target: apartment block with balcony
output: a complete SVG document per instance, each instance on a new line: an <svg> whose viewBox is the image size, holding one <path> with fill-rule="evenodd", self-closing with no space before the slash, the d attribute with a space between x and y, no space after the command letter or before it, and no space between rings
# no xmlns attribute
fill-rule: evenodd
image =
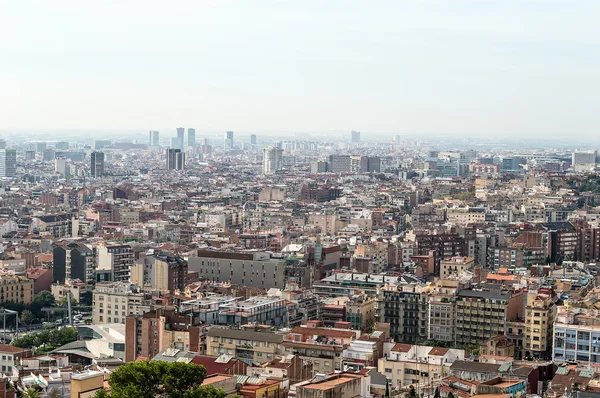
<svg viewBox="0 0 600 398"><path fill-rule="evenodd" d="M131 284L120 282L103 282L97 284L92 294L92 319L94 324L111 323L120 323L125 324L125 318L130 315L134 315L141 314L150 310L150 305L145 303L144 294L133 292Z"/></svg>
<svg viewBox="0 0 600 398"><path fill-rule="evenodd" d="M331 373L342 370L343 356L343 352L357 336L358 332L346 329L330 328L323 328L321 322L317 321L309 321L306 326L295 327L290 333L285 336L282 344L286 355L291 354L300 356L303 360L311 362L315 373Z"/></svg>
<svg viewBox="0 0 600 398"><path fill-rule="evenodd" d="M522 298L522 292L472 290L465 290L458 292L456 299L456 342L464 344L477 344L493 337L504 333L506 321L517 318L523 307Z"/></svg>
<svg viewBox="0 0 600 398"><path fill-rule="evenodd" d="M206 333L206 351L207 355L218 356L223 354L232 356L239 359L253 361L259 363L273 360L282 353L282 343L284 338L283 334L274 333L269 330L263 330L256 328L243 328L237 329L233 328L211 327Z"/></svg>
<svg viewBox="0 0 600 398"><path fill-rule="evenodd" d="M99 271L105 271L110 273L113 282L130 282L130 270L134 263L134 254L131 246L127 245L101 245L97 247L98 268Z"/></svg>
<svg viewBox="0 0 600 398"><path fill-rule="evenodd" d="M223 325L240 326L242 325L255 324L275 326L283 326L287 325L287 308L285 300L279 298L255 296L243 301L237 301L221 304L219 312L219 323Z"/></svg>
<svg viewBox="0 0 600 398"><path fill-rule="evenodd" d="M527 294L526 298L525 317L525 332L523 338L523 353L525 358L546 359L550 354L552 338L552 326L554 319L555 306L552 297L553 292L549 289L541 289L537 290L530 290Z"/></svg>
<svg viewBox="0 0 600 398"><path fill-rule="evenodd" d="M383 310L381 317L382 321L390 324L390 335L396 342L413 343L427 339L428 333L428 298L423 286L419 284L411 284L383 288L383 300L379 303Z"/></svg>
<svg viewBox="0 0 600 398"><path fill-rule="evenodd" d="M34 281L26 277L18 276L0 276L0 302L5 302L10 301L23 304L30 304L32 301L34 288L33 287Z"/></svg>

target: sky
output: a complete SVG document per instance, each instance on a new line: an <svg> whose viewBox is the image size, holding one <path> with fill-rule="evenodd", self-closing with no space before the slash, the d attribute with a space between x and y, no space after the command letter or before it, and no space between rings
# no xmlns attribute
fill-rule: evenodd
<svg viewBox="0 0 600 398"><path fill-rule="evenodd" d="M329 0L269 1L265 0L115 1L18 0L0 2L0 131L39 130L174 130L176 126L194 127L200 131L246 131L279 134L296 133L325 134L360 130L365 138L382 134L532 137L600 137L600 1L552 0L339 1Z"/></svg>

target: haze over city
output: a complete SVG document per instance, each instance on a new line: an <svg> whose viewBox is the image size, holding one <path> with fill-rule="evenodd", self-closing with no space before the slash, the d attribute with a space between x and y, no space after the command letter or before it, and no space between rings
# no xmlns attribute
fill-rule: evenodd
<svg viewBox="0 0 600 398"><path fill-rule="evenodd" d="M576 135L582 139L597 136L600 55L595 50L600 32L596 18L600 10L598 1L321 1L284 2L280 1L179 1L174 3L139 1L102 3L58 0L50 2L28 1L4 2L0 14L0 90L0 133L23 132L118 134L122 132L142 133L150 129L171 130L180 125L194 125L201 131L220 133L226 130L258 132L264 136L284 136L291 134L339 135L352 129L362 130L364 135L449 136L484 137L488 136L554 138Z"/></svg>

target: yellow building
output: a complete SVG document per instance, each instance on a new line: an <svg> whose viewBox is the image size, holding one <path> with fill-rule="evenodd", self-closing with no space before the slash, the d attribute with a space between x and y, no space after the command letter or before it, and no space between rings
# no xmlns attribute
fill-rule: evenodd
<svg viewBox="0 0 600 398"><path fill-rule="evenodd" d="M71 377L71 398L89 398L94 397L97 391L104 388L104 372L89 370L81 373L74 373Z"/></svg>
<svg viewBox="0 0 600 398"><path fill-rule="evenodd" d="M525 332L523 338L523 349L525 357L532 357L537 358L544 357L546 353L550 348L552 339L552 326L554 318L555 307L549 290L544 289L528 291L525 312Z"/></svg>
<svg viewBox="0 0 600 398"><path fill-rule="evenodd" d="M457 275L464 271L468 271L472 269L474 265L474 259L470 257L454 257L447 260L442 260L440 263L440 278L447 278L453 275Z"/></svg>
<svg viewBox="0 0 600 398"><path fill-rule="evenodd" d="M25 277L9 276L2 276L0 279L0 302L12 301L25 304L29 304L32 302L33 288L34 281Z"/></svg>

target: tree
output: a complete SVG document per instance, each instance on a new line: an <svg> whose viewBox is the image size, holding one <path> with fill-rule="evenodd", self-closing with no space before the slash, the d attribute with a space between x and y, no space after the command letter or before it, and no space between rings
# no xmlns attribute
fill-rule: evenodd
<svg viewBox="0 0 600 398"><path fill-rule="evenodd" d="M61 392L58 388L54 388L50 390L47 395L48 398L60 398L63 396Z"/></svg>
<svg viewBox="0 0 600 398"><path fill-rule="evenodd" d="M40 398L41 396L41 394L39 390L32 388L28 388L23 394L23 398Z"/></svg>
<svg viewBox="0 0 600 398"><path fill-rule="evenodd" d="M21 314L19 318L20 323L26 326L28 326L34 321L35 317L33 313L29 310L24 310Z"/></svg>
<svg viewBox="0 0 600 398"><path fill-rule="evenodd" d="M68 295L64 295L60 300L58 304L63 307L67 306L68 304ZM72 295L71 297L71 305L73 306L77 305L77 301Z"/></svg>
<svg viewBox="0 0 600 398"><path fill-rule="evenodd" d="M202 382L206 376L205 367L189 363L158 361L141 361L127 363L116 369L109 377L110 393L98 392L95 398L126 398L130 397L145 398L163 397L168 398L225 398L225 392L210 386L201 387Z"/></svg>
<svg viewBox="0 0 600 398"><path fill-rule="evenodd" d="M441 398L440 391L439 392L439 387L440 386L436 387L434 394L434 398Z"/></svg>
<svg viewBox="0 0 600 398"><path fill-rule="evenodd" d="M454 396L452 392L450 392L447 394L447 398L454 398Z"/></svg>
<svg viewBox="0 0 600 398"><path fill-rule="evenodd" d="M411 385L408 392L406 396L406 398L417 398L417 394L415 389L414 386Z"/></svg>
<svg viewBox="0 0 600 398"><path fill-rule="evenodd" d="M61 346L77 340L78 336L77 333L77 329L74 327L65 327L58 331L58 345Z"/></svg>

